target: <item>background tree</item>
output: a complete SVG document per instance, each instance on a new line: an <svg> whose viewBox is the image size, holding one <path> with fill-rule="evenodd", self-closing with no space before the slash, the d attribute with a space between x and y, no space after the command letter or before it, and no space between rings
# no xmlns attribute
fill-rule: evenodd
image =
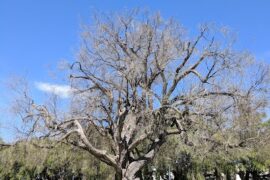
<svg viewBox="0 0 270 180"><path fill-rule="evenodd" d="M224 136L232 127L243 126L236 121L241 120L243 114L249 118L249 108L265 108L267 101L266 96L268 87L269 73L268 68L264 65L257 67L253 62L255 58L248 53L234 50L230 32L225 28L219 28L208 25L200 26L197 36L189 35L183 27L172 19L166 20L162 19L159 14L151 14L135 10L120 15L106 15L95 17L95 23L90 26L85 26L82 36L82 45L78 55L78 60L69 66L71 71L70 80L73 94L70 103L70 110L63 113L57 112L53 102L50 106L37 104L27 92L23 91L23 98L18 101L18 111L28 125L28 134L33 135L50 137L71 144L84 150L115 169L117 178L126 179L135 179L142 168L153 160L160 148L166 141L169 136L179 135L184 144L191 146L201 140L193 138L196 133L205 141L217 144L213 134L218 131ZM231 137L220 138L218 144L229 148L242 146L248 138L237 139L228 141ZM107 146L100 146L96 141L98 135ZM97 133L93 136L88 135L94 128Z"/></svg>
<svg viewBox="0 0 270 180"><path fill-rule="evenodd" d="M114 173L113 169L109 167L88 153L83 153L81 149L64 144L58 144L52 148L51 144L56 142L45 140L33 140L31 141L23 141L4 149L0 153L0 175L1 179L61 179L113 179Z"/></svg>

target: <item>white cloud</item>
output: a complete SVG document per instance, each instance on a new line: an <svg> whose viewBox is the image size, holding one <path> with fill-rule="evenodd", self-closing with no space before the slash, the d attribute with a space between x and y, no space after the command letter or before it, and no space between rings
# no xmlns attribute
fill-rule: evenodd
<svg viewBox="0 0 270 180"><path fill-rule="evenodd" d="M53 94L57 95L62 98L69 98L72 92L72 88L70 86L66 85L53 84L49 83L40 82L36 82L35 84L36 88L40 90L41 91L49 93L53 93Z"/></svg>

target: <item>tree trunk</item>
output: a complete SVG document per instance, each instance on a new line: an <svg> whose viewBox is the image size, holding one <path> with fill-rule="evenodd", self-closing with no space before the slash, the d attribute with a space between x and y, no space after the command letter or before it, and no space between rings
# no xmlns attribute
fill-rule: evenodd
<svg viewBox="0 0 270 180"><path fill-rule="evenodd" d="M122 180L122 174L121 173L117 173L116 171L115 176L115 180Z"/></svg>
<svg viewBox="0 0 270 180"><path fill-rule="evenodd" d="M122 163L120 162L118 167L115 168L116 172L115 176L115 180L137 180L141 179L139 177L141 173L141 169L148 163L151 158L153 158L154 153L149 153L147 157L149 158L148 161L146 160L129 161L122 161ZM127 157L126 159L128 159Z"/></svg>
<svg viewBox="0 0 270 180"><path fill-rule="evenodd" d="M115 176L115 180L139 180L140 178L135 177L135 174L132 174L126 173L126 176L125 173L116 173Z"/></svg>
<svg viewBox="0 0 270 180"><path fill-rule="evenodd" d="M126 168L122 168L120 171L120 169L116 170L115 179L116 180L140 180L141 178L140 179L141 171L140 173L141 168L145 165L145 161L136 161L138 162L133 162L130 164L128 164Z"/></svg>

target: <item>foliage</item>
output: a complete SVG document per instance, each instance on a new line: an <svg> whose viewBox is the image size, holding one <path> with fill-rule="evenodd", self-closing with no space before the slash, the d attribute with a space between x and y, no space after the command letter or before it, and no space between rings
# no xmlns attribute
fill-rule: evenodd
<svg viewBox="0 0 270 180"><path fill-rule="evenodd" d="M27 141L18 143L14 146L5 149L0 152L0 177L5 179L33 179L39 177L54 179L58 179L62 178L66 179L70 179L73 177L81 178L84 177L88 179L91 178L107 179L113 175L113 170L103 163L99 161L92 156L88 154L82 153L82 151L78 149L64 144L60 144L53 148L49 148L39 147L41 145L49 145L49 143L39 142L34 142L38 144L33 145L33 142L25 142Z"/></svg>

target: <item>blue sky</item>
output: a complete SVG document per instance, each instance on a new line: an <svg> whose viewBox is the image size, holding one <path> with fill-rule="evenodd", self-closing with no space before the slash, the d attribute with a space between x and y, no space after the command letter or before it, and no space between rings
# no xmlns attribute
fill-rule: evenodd
<svg viewBox="0 0 270 180"><path fill-rule="evenodd" d="M205 22L214 22L220 25L225 25L229 27L238 34L237 48L246 49L250 51L258 57L264 59L270 63L270 19L270 0L264 0L257 1L253 0L188 0L184 1L178 0L147 0L77 0L1 0L0 3L0 107L0 137L9 140L14 138L11 126L17 122L7 114L6 108L9 102L9 92L5 86L6 83L11 76L26 76L30 83L40 82L49 83L57 83L64 84L64 80L52 76L58 61L65 59L70 61L74 60L75 54L79 44L80 24L90 22L91 13L96 10L104 12L120 12L126 9L141 7L153 11L160 11L161 15L165 17L173 17L178 20L188 29L192 29L197 28L198 24Z"/></svg>

